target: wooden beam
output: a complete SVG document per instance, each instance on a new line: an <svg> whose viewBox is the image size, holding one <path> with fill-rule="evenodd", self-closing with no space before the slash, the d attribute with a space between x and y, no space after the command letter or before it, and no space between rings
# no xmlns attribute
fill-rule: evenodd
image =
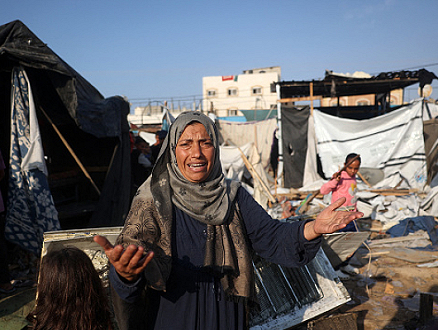
<svg viewBox="0 0 438 330"><path fill-rule="evenodd" d="M283 103L295 102L300 101L307 101L320 100L324 97L320 96L315 96L311 97L309 96L307 97L303 97L289 98L285 98L278 100L278 102Z"/></svg>
<svg viewBox="0 0 438 330"><path fill-rule="evenodd" d="M271 203L276 203L277 201L270 191L266 184L261 178L255 169L249 161L246 156L243 152L239 147L237 147L241 154L241 157L244 162L245 165L250 173L254 179L257 179L267 194L268 198Z"/></svg>
<svg viewBox="0 0 438 330"><path fill-rule="evenodd" d="M369 187L373 187L372 186L365 178L366 177L362 177L364 176L358 171L357 173L358 175L364 183L366 183Z"/></svg>
<svg viewBox="0 0 438 330"><path fill-rule="evenodd" d="M41 106L40 105L40 109L59 137L72 156L75 160L78 165L83 172L86 177L87 177L98 194L100 197L100 191L99 189L91 177L89 173L85 167L75 153L67 141L57 127L50 118Z"/></svg>
<svg viewBox="0 0 438 330"><path fill-rule="evenodd" d="M313 114L313 102L314 98L313 91L313 82L311 82L309 87L310 91L311 105L311 117Z"/></svg>

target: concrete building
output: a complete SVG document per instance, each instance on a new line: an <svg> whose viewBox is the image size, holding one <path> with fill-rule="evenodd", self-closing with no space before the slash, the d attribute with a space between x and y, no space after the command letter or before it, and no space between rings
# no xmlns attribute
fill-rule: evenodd
<svg viewBox="0 0 438 330"><path fill-rule="evenodd" d="M248 70L244 70L242 75L216 76L203 77L203 112L213 112L217 117L238 116L244 115L238 110L271 109L276 109L277 96L275 92L271 92L271 83L280 81L281 77L281 69L279 66L260 68Z"/></svg>
<svg viewBox="0 0 438 330"><path fill-rule="evenodd" d="M146 106L140 107L135 107L134 114L128 114L128 121L136 126L141 127L144 125L161 125L165 108L163 105L150 105ZM193 110L195 109L191 109L184 107L175 109L169 107L169 112L176 118L180 113L186 111ZM194 110L199 110L198 108Z"/></svg>

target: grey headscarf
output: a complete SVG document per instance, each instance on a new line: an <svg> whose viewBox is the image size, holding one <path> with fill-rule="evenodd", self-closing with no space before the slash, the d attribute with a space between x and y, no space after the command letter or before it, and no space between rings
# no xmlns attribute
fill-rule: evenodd
<svg viewBox="0 0 438 330"><path fill-rule="evenodd" d="M176 206L195 219L201 222L212 225L221 225L227 220L230 213L231 206L240 185L237 181L226 180L222 171L219 152L218 135L216 127L209 117L199 112L184 112L178 116L176 120L171 126L158 159L154 174L161 176L160 170L168 173L170 186L172 193L172 201ZM204 182L196 183L191 182L185 178L178 167L175 152L178 141L186 127L193 122L199 122L204 126L213 143L215 150L214 162L212 170L208 177Z"/></svg>

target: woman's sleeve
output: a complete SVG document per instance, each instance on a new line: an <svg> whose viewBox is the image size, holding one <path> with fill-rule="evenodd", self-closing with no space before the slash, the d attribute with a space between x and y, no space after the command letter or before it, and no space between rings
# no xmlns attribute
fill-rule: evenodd
<svg viewBox="0 0 438 330"><path fill-rule="evenodd" d="M128 282L122 280L120 276L117 273L114 267L110 265L109 279L113 288L120 298L129 303L134 303L141 294L142 289L145 285L145 281L143 276L140 276L137 281L128 283Z"/></svg>
<svg viewBox="0 0 438 330"><path fill-rule="evenodd" d="M0 150L0 170L4 170L6 168L4 162L1 152Z"/></svg>
<svg viewBox="0 0 438 330"><path fill-rule="evenodd" d="M290 223L286 222L282 222L276 219L272 219L269 215L252 197L245 189L241 187L238 192L238 201L247 233L249 239L252 247L256 253L268 261L282 265L286 267L298 267L306 264L314 258L320 247L321 243L321 237L308 241L304 236L304 226L307 221L298 221Z"/></svg>

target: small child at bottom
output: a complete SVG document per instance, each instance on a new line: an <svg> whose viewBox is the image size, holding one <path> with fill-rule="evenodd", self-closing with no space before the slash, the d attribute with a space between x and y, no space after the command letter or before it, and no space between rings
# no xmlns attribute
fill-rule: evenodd
<svg viewBox="0 0 438 330"><path fill-rule="evenodd" d="M108 330L114 329L107 293L97 272L91 260L85 252L75 247L65 247L61 249L49 252L42 258L37 289L36 307L27 317L31 324L26 328L30 330L45 330L52 329L75 330L79 329Z"/></svg>
<svg viewBox="0 0 438 330"><path fill-rule="evenodd" d="M341 206L348 207L353 207L352 211L356 211L356 203L357 199L356 195L357 187L356 175L360 169L361 159L359 155L355 153L349 153L344 162L345 170L334 173L331 179L320 188L320 193L324 195L332 193L331 201L332 203L341 197L345 197L347 201ZM350 275L357 275L360 271L349 264L350 258L334 268L341 279L348 279ZM353 221L344 228L338 231L341 232L348 232L357 231L355 221Z"/></svg>

